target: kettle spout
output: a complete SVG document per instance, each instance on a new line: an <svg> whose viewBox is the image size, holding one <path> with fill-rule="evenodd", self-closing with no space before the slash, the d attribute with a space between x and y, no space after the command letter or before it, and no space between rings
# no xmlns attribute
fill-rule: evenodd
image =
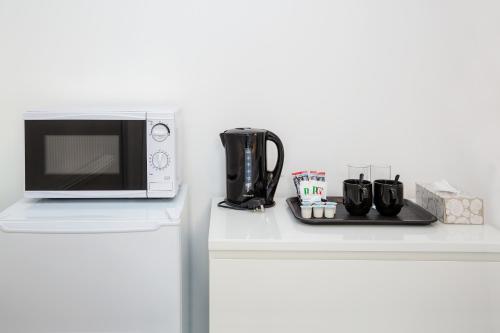
<svg viewBox="0 0 500 333"><path fill-rule="evenodd" d="M225 133L220 133L220 138L223 146L225 146Z"/></svg>

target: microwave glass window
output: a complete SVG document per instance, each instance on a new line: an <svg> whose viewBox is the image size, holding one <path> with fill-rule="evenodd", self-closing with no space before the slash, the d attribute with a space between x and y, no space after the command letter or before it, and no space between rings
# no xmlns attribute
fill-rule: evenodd
<svg viewBox="0 0 500 333"><path fill-rule="evenodd" d="M120 174L120 137L117 135L45 135L45 157L45 174L50 175L82 175L105 174Z"/></svg>

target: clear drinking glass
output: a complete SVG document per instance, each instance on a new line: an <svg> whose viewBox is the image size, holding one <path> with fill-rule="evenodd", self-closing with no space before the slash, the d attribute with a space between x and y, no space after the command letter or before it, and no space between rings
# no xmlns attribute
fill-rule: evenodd
<svg viewBox="0 0 500 333"><path fill-rule="evenodd" d="M367 180L371 180L370 167L370 165L360 164L349 164L348 167L348 179L358 179L360 178L360 174L364 174L364 179Z"/></svg>
<svg viewBox="0 0 500 333"><path fill-rule="evenodd" d="M371 176L373 181L380 180L388 180L392 179L391 169L391 165L384 165L380 164L382 165L371 165Z"/></svg>

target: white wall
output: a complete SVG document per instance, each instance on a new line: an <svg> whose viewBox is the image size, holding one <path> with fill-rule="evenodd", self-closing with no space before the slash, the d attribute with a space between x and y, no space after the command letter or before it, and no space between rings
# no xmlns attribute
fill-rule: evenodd
<svg viewBox="0 0 500 333"><path fill-rule="evenodd" d="M88 0L0 0L0 104L1 120L0 209L21 197L23 185L23 131L21 113L28 108L44 106L100 104L157 104L172 100L183 107L185 119L186 180L191 185L194 264L194 332L207 332L207 235L210 197L224 194L224 153L217 134L223 130L238 126L252 126L271 129L283 139L286 151L285 175L278 192L287 195L292 193L289 171L306 168L322 168L328 172L332 193L340 194L340 182L346 175L347 162L390 162L407 184L407 192L411 197L416 180L430 181L443 178L486 199L488 223L500 222L500 211L496 205L500 198L500 156L498 127L500 120L500 1L414 0L281 1L277 0L150 1Z"/></svg>

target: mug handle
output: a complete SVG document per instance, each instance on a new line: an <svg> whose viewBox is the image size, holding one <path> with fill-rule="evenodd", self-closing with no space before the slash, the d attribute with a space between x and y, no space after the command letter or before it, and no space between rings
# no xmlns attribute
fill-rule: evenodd
<svg viewBox="0 0 500 333"><path fill-rule="evenodd" d="M365 198L366 200L369 196L369 192L367 188L363 186L359 185L358 184L359 193L359 197L358 197L354 200L353 200L356 205L360 205ZM345 205L345 201L344 199L344 203Z"/></svg>
<svg viewBox="0 0 500 333"><path fill-rule="evenodd" d="M392 185L389 189L390 196L390 200L391 204L395 202L397 199L397 189L393 186Z"/></svg>
<svg viewBox="0 0 500 333"><path fill-rule="evenodd" d="M361 196L360 196L362 200L365 199L367 199L369 196L369 192L367 188L363 186L359 185L360 191Z"/></svg>

